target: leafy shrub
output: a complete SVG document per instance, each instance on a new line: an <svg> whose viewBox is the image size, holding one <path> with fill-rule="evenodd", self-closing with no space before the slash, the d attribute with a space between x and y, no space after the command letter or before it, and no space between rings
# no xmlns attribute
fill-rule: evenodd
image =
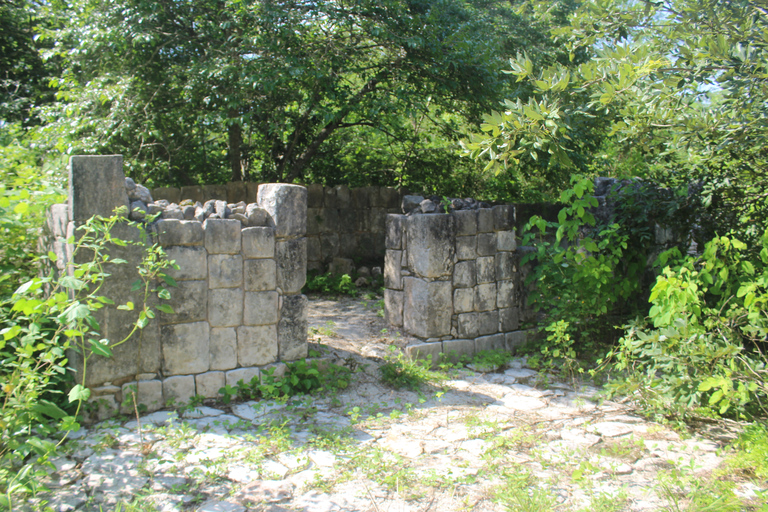
<svg viewBox="0 0 768 512"><path fill-rule="evenodd" d="M308 273L306 283L303 292L312 292L328 294L338 294L356 296L358 291L351 277L347 274L340 275L331 273L323 274L315 272Z"/></svg>
<svg viewBox="0 0 768 512"><path fill-rule="evenodd" d="M406 388L412 391L417 391L424 385L430 382L437 382L444 379L444 374L437 372L431 370L432 364L431 359L410 359L401 352L398 352L397 347L390 346L385 362L380 368L381 380L386 384L396 389Z"/></svg>

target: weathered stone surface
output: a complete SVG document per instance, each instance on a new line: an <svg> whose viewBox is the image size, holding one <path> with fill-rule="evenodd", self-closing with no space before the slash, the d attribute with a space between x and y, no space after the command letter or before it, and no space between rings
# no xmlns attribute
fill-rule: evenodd
<svg viewBox="0 0 768 512"><path fill-rule="evenodd" d="M208 294L208 321L211 327L234 327L242 324L243 318L243 288L221 288L219 289L209 289Z"/></svg>
<svg viewBox="0 0 768 512"><path fill-rule="evenodd" d="M348 234L354 232L356 223L357 213L356 211L349 209L340 209L339 212L339 224L338 228L340 234Z"/></svg>
<svg viewBox="0 0 768 512"><path fill-rule="evenodd" d="M451 275L453 270L453 260L455 252L455 218L450 215L415 215L408 218L407 229L408 265L418 276L428 278L437 278Z"/></svg>
<svg viewBox="0 0 768 512"><path fill-rule="evenodd" d="M166 273L177 281L194 280L205 280L207 277L207 252L204 247L198 246L189 247L181 246L171 246L165 249L166 254L169 261L173 261L181 268L177 269L167 269Z"/></svg>
<svg viewBox="0 0 768 512"><path fill-rule="evenodd" d="M181 189L174 187L162 187L160 188L156 188L152 190L152 196L156 201L165 199L170 203L180 203L182 199L186 199L181 197Z"/></svg>
<svg viewBox="0 0 768 512"><path fill-rule="evenodd" d="M306 235L307 215L307 190L304 186L285 184L263 184L259 187L258 198L259 205L267 211L271 217L275 228L277 237L302 237Z"/></svg>
<svg viewBox="0 0 768 512"><path fill-rule="evenodd" d="M455 264L453 275L453 286L457 288L461 288L474 287L477 283L477 266L475 260L470 260L468 261L460 261Z"/></svg>
<svg viewBox="0 0 768 512"><path fill-rule="evenodd" d="M131 382L127 383L122 386L122 402L126 405L121 405L121 411L124 413L131 413L134 411L133 404L129 397L135 396L139 405L145 405L148 412L157 411L165 406L161 381L157 380L145 380L147 381Z"/></svg>
<svg viewBox="0 0 768 512"><path fill-rule="evenodd" d="M210 329L210 370L229 370L237 367L237 338L235 328L229 327L225 328L214 327Z"/></svg>
<svg viewBox="0 0 768 512"><path fill-rule="evenodd" d="M174 376L166 378L163 382L163 397L166 403L172 400L174 404L178 405L187 403L196 394L195 385L195 378L191 375L186 375L182 376Z"/></svg>
<svg viewBox="0 0 768 512"><path fill-rule="evenodd" d="M514 205L500 205L492 208L494 220L494 227L495 231L505 231L514 229L516 222Z"/></svg>
<svg viewBox="0 0 768 512"><path fill-rule="evenodd" d="M496 253L496 233L479 233L477 236L477 252L478 256L494 256Z"/></svg>
<svg viewBox="0 0 768 512"><path fill-rule="evenodd" d="M277 281L277 267L274 259L248 259L243 262L244 284L245 291L267 291L276 289Z"/></svg>
<svg viewBox="0 0 768 512"><path fill-rule="evenodd" d="M235 181L227 183L227 195L226 200L230 203L237 203L241 201L245 202L247 199L247 189L246 182L240 181Z"/></svg>
<svg viewBox="0 0 768 512"><path fill-rule="evenodd" d="M319 184L311 184L307 186L307 204L308 208L323 208L323 198L324 194L323 190L323 186Z"/></svg>
<svg viewBox="0 0 768 512"><path fill-rule="evenodd" d="M195 377L196 394L208 398L215 398L219 396L219 390L225 386L225 373L221 371L212 371L196 375Z"/></svg>
<svg viewBox="0 0 768 512"><path fill-rule="evenodd" d="M496 278L499 280L509 280L514 278L517 274L516 261L516 254L511 252L500 252L495 255L496 261Z"/></svg>
<svg viewBox="0 0 768 512"><path fill-rule="evenodd" d="M180 195L182 200L187 199L191 200L195 202L204 202L205 200L202 186L184 186L180 188Z"/></svg>
<svg viewBox="0 0 768 512"><path fill-rule="evenodd" d="M259 207L255 202L247 205L244 213L245 221L241 221L245 227L269 227L271 223L270 217L267 211Z"/></svg>
<svg viewBox="0 0 768 512"><path fill-rule="evenodd" d="M331 262L333 258L339 256L339 237L338 233L322 234L320 238L321 250L321 261L329 263Z"/></svg>
<svg viewBox="0 0 768 512"><path fill-rule="evenodd" d="M500 328L502 332L508 332L517 330L519 327L519 309L516 307L499 309L499 316Z"/></svg>
<svg viewBox="0 0 768 512"><path fill-rule="evenodd" d="M236 220L222 219L213 219L209 218L204 222L203 226L205 233L205 245L206 249L210 255L217 254L238 254L241 250L241 230L242 226L240 222Z"/></svg>
<svg viewBox="0 0 768 512"><path fill-rule="evenodd" d="M280 240L276 242L277 285L284 293L289 294L299 293L306 282L307 246L306 238L298 238L294 239Z"/></svg>
<svg viewBox="0 0 768 512"><path fill-rule="evenodd" d="M125 178L122 167L123 159L120 154L110 156L71 156L69 163L69 218L77 222L83 222L95 215L111 216L115 209L121 207L128 208L129 202L125 187Z"/></svg>
<svg viewBox="0 0 768 512"><path fill-rule="evenodd" d="M506 281L497 281L497 298L496 303L498 308L509 308L517 305L516 296L515 280L508 280Z"/></svg>
<svg viewBox="0 0 768 512"><path fill-rule="evenodd" d="M429 360L432 367L436 366L439 360L439 357L442 352L442 342L437 342L435 343L422 343L414 345L410 345L405 348L406 355L412 360Z"/></svg>
<svg viewBox="0 0 768 512"><path fill-rule="evenodd" d="M229 254L214 254L208 256L208 284L211 289L218 288L228 288L241 287L243 284L243 263L242 256L238 254L231 255Z"/></svg>
<svg viewBox="0 0 768 512"><path fill-rule="evenodd" d="M277 325L242 326L237 329L238 349L238 361L241 366L260 366L275 362L278 356L278 342Z"/></svg>
<svg viewBox="0 0 768 512"><path fill-rule="evenodd" d="M358 257L359 252L358 241L358 235L355 233L342 233L339 237L339 253L341 257L352 259L353 258ZM382 251L378 254L382 254L386 251ZM309 256L309 246L308 248L308 258Z"/></svg>
<svg viewBox="0 0 768 512"><path fill-rule="evenodd" d="M494 256L478 257L476 261L477 275L477 284L490 283L496 281L496 262Z"/></svg>
<svg viewBox="0 0 768 512"><path fill-rule="evenodd" d="M387 250L385 254L385 264L384 271L385 287L389 289L402 290L403 286L401 272L401 260L403 251L395 250Z"/></svg>
<svg viewBox="0 0 768 512"><path fill-rule="evenodd" d="M453 307L454 313L466 313L474 311L474 300L475 292L473 288L458 288L454 290L453 303Z"/></svg>
<svg viewBox="0 0 768 512"><path fill-rule="evenodd" d="M421 203L424 199L424 196L414 195L404 195L401 202L401 208L403 213L408 213L420 207Z"/></svg>
<svg viewBox="0 0 768 512"><path fill-rule="evenodd" d="M260 375L260 372L258 368L249 367L247 368L240 368L226 372L225 373L225 385L234 387L237 386L240 381L242 381L247 384L252 382L254 378L258 379ZM253 329L248 327L240 327L244 330ZM248 339L248 334L246 333L243 335Z"/></svg>
<svg viewBox="0 0 768 512"><path fill-rule="evenodd" d="M227 201L227 186L222 184L209 184L203 186L203 202L210 200L218 200Z"/></svg>
<svg viewBox="0 0 768 512"><path fill-rule="evenodd" d="M245 258L273 258L275 254L275 233L274 228L264 227L252 227L241 230L242 238L242 253Z"/></svg>
<svg viewBox="0 0 768 512"><path fill-rule="evenodd" d="M495 282L492 283L480 284L475 287L475 310L479 312L489 311L496 309L497 287Z"/></svg>
<svg viewBox="0 0 768 512"><path fill-rule="evenodd" d="M195 221L187 221L171 219L172 220L163 220L156 223L159 244L164 247L175 246L180 246L203 245L205 235L202 223Z"/></svg>
<svg viewBox="0 0 768 512"><path fill-rule="evenodd" d="M496 310L486 312L476 313L477 329L477 334L480 336L498 333L499 324L498 317L498 311Z"/></svg>
<svg viewBox="0 0 768 512"><path fill-rule="evenodd" d="M517 348L525 344L527 340L527 331L515 331L513 332L509 332L505 334L505 339L507 348L510 352L515 353Z"/></svg>
<svg viewBox="0 0 768 512"><path fill-rule="evenodd" d="M460 237L456 237L456 256L457 260L474 260L477 256L477 236L462 236Z"/></svg>
<svg viewBox="0 0 768 512"><path fill-rule="evenodd" d="M386 217L386 249L393 249L398 250L402 248L402 237L406 220L406 216L400 215L388 214Z"/></svg>
<svg viewBox="0 0 768 512"><path fill-rule="evenodd" d="M506 231L501 231L497 232L497 238L496 240L497 244L496 251L515 251L517 247L516 232L513 230L508 230Z"/></svg>
<svg viewBox="0 0 768 512"><path fill-rule="evenodd" d="M450 334L452 310L452 287L450 281L439 281L427 282L421 279L410 277L403 278L405 292L404 309L404 326L406 330L416 336L426 338L446 336Z"/></svg>
<svg viewBox="0 0 768 512"><path fill-rule="evenodd" d="M391 209L395 208L399 208L400 204L400 193L396 188L392 187L383 187L379 189L380 202L379 206L383 208Z"/></svg>
<svg viewBox="0 0 768 512"><path fill-rule="evenodd" d="M502 351L506 350L505 335L500 333L484 336L482 336L475 339L475 346L477 351Z"/></svg>
<svg viewBox="0 0 768 512"><path fill-rule="evenodd" d="M329 272L340 275L352 275L354 268L354 261L349 258L335 257L329 267Z"/></svg>
<svg viewBox="0 0 768 512"><path fill-rule="evenodd" d="M478 318L477 320L478 313L471 312L473 313L468 313L458 314L458 333L460 337L475 339L478 335Z"/></svg>
<svg viewBox="0 0 768 512"><path fill-rule="evenodd" d="M263 292L245 292L244 304L243 323L246 325L259 325L276 324L278 320L278 293L275 291L267 291Z"/></svg>
<svg viewBox="0 0 768 512"><path fill-rule="evenodd" d="M451 362L457 362L462 356L473 357L476 352L474 339L452 339L452 340L443 340L443 352Z"/></svg>
<svg viewBox="0 0 768 512"><path fill-rule="evenodd" d="M482 208L477 210L478 216L478 233L485 233L494 231L494 221L493 210L489 208Z"/></svg>
<svg viewBox="0 0 768 512"><path fill-rule="evenodd" d="M173 314L159 312L158 319L161 324L184 323L202 321L207 318L207 299L208 289L206 281L203 280L199 281L178 281L177 286L170 289L171 295L171 300L162 301L174 310Z"/></svg>
<svg viewBox="0 0 768 512"><path fill-rule="evenodd" d="M163 372L167 375L176 375L202 373L209 369L209 326L207 322L190 323L162 326L160 330L163 341L162 349L163 353Z"/></svg>
<svg viewBox="0 0 768 512"><path fill-rule="evenodd" d="M456 236L462 236L475 235L477 232L477 210L459 210L452 213L452 214L456 219Z"/></svg>
<svg viewBox="0 0 768 512"><path fill-rule="evenodd" d="M385 289L384 293L385 313L387 322L391 325L399 327L403 325L403 318L404 296L402 291L397 291L390 289Z"/></svg>
<svg viewBox="0 0 768 512"><path fill-rule="evenodd" d="M298 359L307 356L308 347L307 342L308 320L308 313L307 309L308 305L307 297L303 295L283 296L280 312L280 318L277 333L279 356L281 361L288 361Z"/></svg>

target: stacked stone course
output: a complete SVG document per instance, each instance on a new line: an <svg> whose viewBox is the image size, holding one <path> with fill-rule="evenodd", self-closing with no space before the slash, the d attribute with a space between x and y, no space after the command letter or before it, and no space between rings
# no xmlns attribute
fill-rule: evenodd
<svg viewBox="0 0 768 512"><path fill-rule="evenodd" d="M306 278L307 248L307 190L299 185L261 184L251 208L264 210L263 225L253 226L251 220L209 217L202 221L167 218L145 225L148 233L180 267L168 272L179 285L170 289L173 314L159 312L146 328L125 344L115 347L113 358L92 357L88 361L85 382L100 407L99 417L109 415L135 387L138 392L138 401L152 411L164 407L168 401L186 402L194 396L217 397L221 387L260 376L260 369L307 356L307 298L300 293ZM49 212L50 245L59 257L58 268L65 272L73 254L65 238L92 215L110 215L116 207L129 205L127 190L136 184L127 183L122 171L122 156L102 157L72 157L70 164L70 199L68 207L56 204ZM126 259L126 265L111 265L101 292L119 304L142 302L138 292L128 292L137 277L135 269L142 259L143 246L110 247L110 257ZM96 312L103 336L115 343L129 333L136 314L108 307ZM139 228L119 223L112 235L128 240L140 240ZM69 359L80 380L83 367L82 357L73 352ZM75 255L75 264L84 257Z"/></svg>
<svg viewBox="0 0 768 512"><path fill-rule="evenodd" d="M445 214L388 215L385 266L385 306L388 322L394 326L403 328L407 334L423 339L424 343L407 348L412 355L436 357L440 353L470 356L482 350L513 350L525 341L527 333L519 329L524 303L516 237L515 207L511 205L501 205L496 207L455 211Z"/></svg>

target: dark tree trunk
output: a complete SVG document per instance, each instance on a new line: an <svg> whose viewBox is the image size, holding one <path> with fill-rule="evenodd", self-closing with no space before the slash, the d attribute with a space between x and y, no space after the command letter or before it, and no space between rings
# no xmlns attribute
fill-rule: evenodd
<svg viewBox="0 0 768 512"><path fill-rule="evenodd" d="M230 163L230 167L232 172L231 181L243 181L243 171L241 157L242 135L242 129L240 125L234 122L228 126L229 159ZM230 118L233 118L237 116L237 112L229 111Z"/></svg>

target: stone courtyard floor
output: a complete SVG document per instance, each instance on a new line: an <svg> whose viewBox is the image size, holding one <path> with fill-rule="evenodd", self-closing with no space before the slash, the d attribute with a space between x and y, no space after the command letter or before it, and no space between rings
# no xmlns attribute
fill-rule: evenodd
<svg viewBox="0 0 768 512"><path fill-rule="evenodd" d="M485 374L464 370L422 392L396 391L381 383L378 369L390 344L403 345L410 341L386 329L375 301L311 299L311 340L331 361L359 369L348 388L331 396L297 398L285 403L269 402L209 403L184 412L160 411L141 417L141 435L136 419L105 422L74 433L47 484L53 490L20 508L27 510L130 510L265 511L504 511L542 511L700 510L717 495L727 444L739 429L714 428L683 434L642 418L627 404L599 400L597 387L552 381L525 366L525 359L513 360L508 368ZM757 510L768 502L761 492L768 484L730 478L741 505L716 504L706 510Z"/></svg>

